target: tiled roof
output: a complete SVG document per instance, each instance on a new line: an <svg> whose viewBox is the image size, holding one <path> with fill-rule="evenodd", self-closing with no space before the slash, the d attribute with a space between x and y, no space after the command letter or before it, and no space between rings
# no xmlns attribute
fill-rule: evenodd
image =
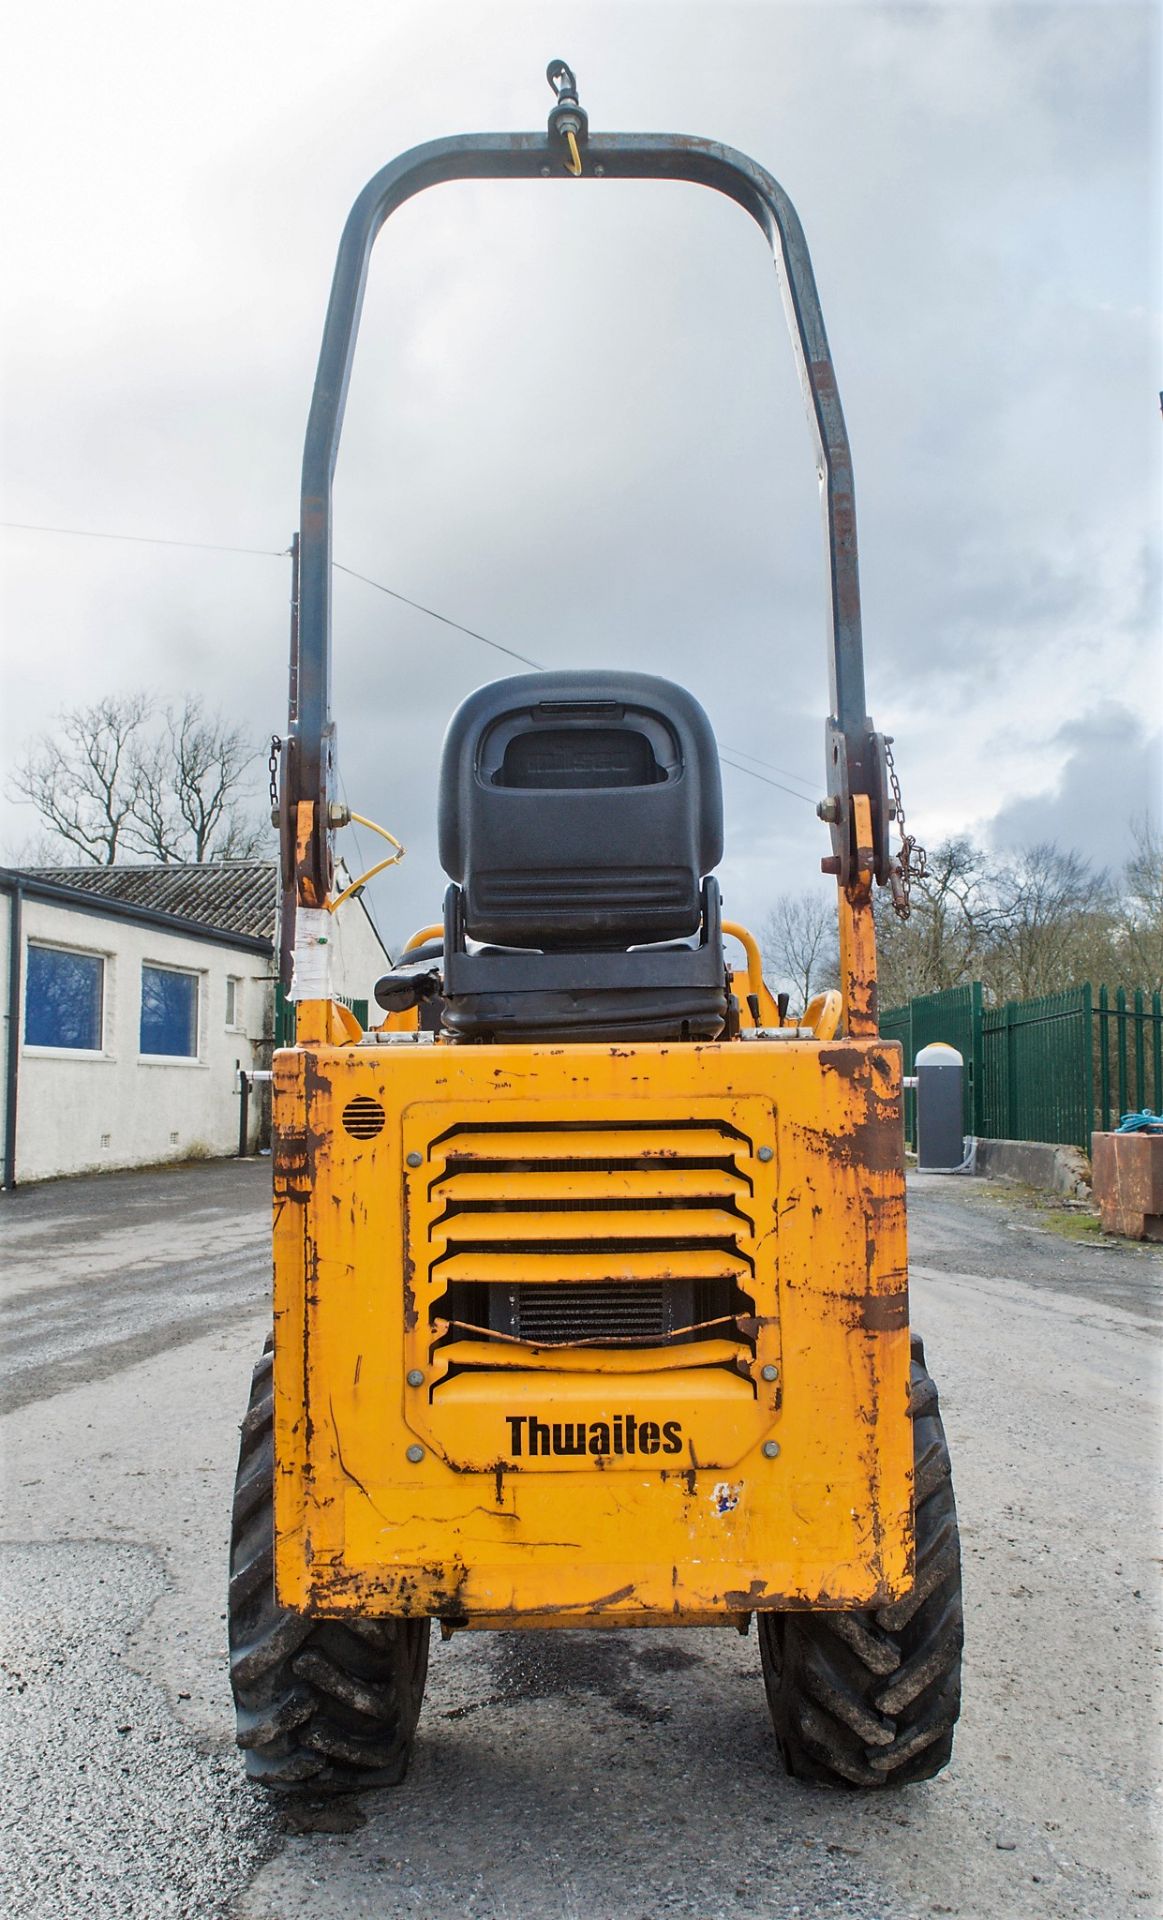
<svg viewBox="0 0 1163 1920"><path fill-rule="evenodd" d="M22 877L179 918L216 930L274 941L276 925L278 867L274 861L221 861L197 864L133 865L20 869Z"/></svg>

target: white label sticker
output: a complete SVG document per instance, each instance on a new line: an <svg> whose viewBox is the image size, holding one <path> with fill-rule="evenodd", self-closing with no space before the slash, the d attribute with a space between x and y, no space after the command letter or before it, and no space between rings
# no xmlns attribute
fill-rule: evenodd
<svg viewBox="0 0 1163 1920"><path fill-rule="evenodd" d="M289 998L295 1001L331 998L331 946L332 916L325 910L299 906L296 911L295 944L293 954L293 970Z"/></svg>

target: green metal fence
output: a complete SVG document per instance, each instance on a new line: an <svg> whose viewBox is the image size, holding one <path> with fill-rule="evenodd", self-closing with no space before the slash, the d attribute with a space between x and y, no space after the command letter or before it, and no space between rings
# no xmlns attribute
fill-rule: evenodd
<svg viewBox="0 0 1163 1920"><path fill-rule="evenodd" d="M289 1000L280 981L275 984L275 1021L274 1044L276 1048L292 1047L295 1043L296 1021L295 1002ZM350 998L346 996L337 996L341 1003L349 1008L366 1032L369 1016L369 1001L365 998Z"/></svg>
<svg viewBox="0 0 1163 1920"><path fill-rule="evenodd" d="M1099 989L1095 1018L1094 1068L1097 1098L1095 1126L1101 1131L1116 1127L1124 1112L1149 1108L1155 1112L1163 1111L1163 1006L1158 990L1148 996L1140 989L1129 995L1124 988L1117 989L1112 999L1106 986Z"/></svg>
<svg viewBox="0 0 1163 1920"><path fill-rule="evenodd" d="M982 986L977 982L928 996L918 996L905 1006L888 1010L880 1015L881 1037L901 1041L904 1057L903 1072L910 1076L915 1070L916 1054L929 1044L940 1042L956 1047L966 1064L963 1085L963 1126L966 1134L978 1134L982 1072ZM905 1089L905 1134L910 1147L916 1144L915 1095L912 1089Z"/></svg>
<svg viewBox="0 0 1163 1920"><path fill-rule="evenodd" d="M888 1010L881 1017L881 1035L902 1042L905 1074L914 1072L916 1054L933 1040L955 1045L965 1060L964 1132L987 1138L1040 1140L1089 1148L1091 1131L1116 1127L1123 1112L1144 1107L1163 1112L1163 1008L1160 994L1099 987L1096 1003L1089 984L1031 1001L984 1007L981 983L914 999L909 1005ZM915 1147L915 1097L905 1091L906 1140Z"/></svg>
<svg viewBox="0 0 1163 1920"><path fill-rule="evenodd" d="M979 1133L987 1138L1042 1141L1088 1147L1094 1121L1093 1027L1091 990L1089 984L1058 994L983 1010L984 1071Z"/></svg>

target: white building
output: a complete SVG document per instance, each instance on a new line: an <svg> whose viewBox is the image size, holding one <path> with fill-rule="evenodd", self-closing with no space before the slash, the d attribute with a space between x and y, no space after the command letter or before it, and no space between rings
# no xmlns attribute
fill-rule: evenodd
<svg viewBox="0 0 1163 1920"><path fill-rule="evenodd" d="M274 862L217 862L208 864L0 870L0 1003L5 1009L4 1186L73 1173L238 1152L240 1127L239 1071L267 1067L283 1016L277 994L278 870ZM365 1022L375 981L386 967L385 951L360 901L352 900L335 915L335 987ZM257 1098L250 1107L249 1146L255 1146L265 1103Z"/></svg>

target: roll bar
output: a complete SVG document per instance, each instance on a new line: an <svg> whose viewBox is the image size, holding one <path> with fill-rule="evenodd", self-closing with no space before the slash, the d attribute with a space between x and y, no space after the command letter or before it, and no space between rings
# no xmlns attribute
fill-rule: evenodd
<svg viewBox="0 0 1163 1920"><path fill-rule="evenodd" d="M590 134L572 75L562 62L553 62L547 74L557 96L546 133L472 134L435 140L411 149L377 173L355 201L341 237L303 450L300 531L295 541L289 734L283 759L280 805L284 885L304 905L322 905L331 881L331 832L344 818L334 799L335 736L330 711L332 484L371 248L388 217L417 193L444 182L465 179L568 180L676 179L713 188L742 206L762 229L772 248L817 453L828 557L830 712L826 733L828 799L820 809L832 832L833 858L827 865L845 885L857 872L852 795L870 796L875 876L883 885L889 877L887 784L883 742L866 713L853 475L849 443L807 244L795 207L780 184L751 158L715 141L669 134Z"/></svg>

